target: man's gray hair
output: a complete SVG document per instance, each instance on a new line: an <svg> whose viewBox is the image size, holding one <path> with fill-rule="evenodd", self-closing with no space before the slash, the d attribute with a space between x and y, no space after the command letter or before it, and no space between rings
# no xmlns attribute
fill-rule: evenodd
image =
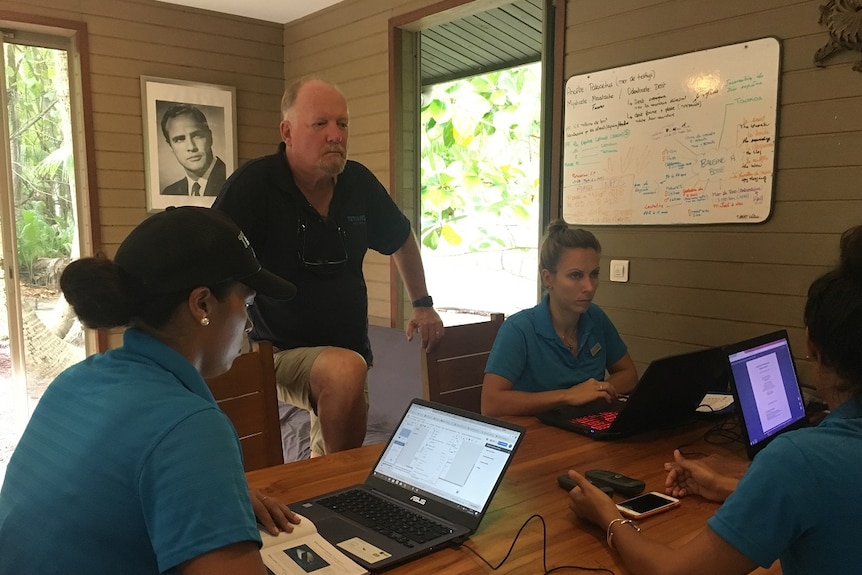
<svg viewBox="0 0 862 575"><path fill-rule="evenodd" d="M317 75L309 75L301 78L292 83L285 91L281 100L281 119L285 120L296 102L300 89L306 84L313 81L317 81L325 84L333 88L344 96L338 86Z"/></svg>

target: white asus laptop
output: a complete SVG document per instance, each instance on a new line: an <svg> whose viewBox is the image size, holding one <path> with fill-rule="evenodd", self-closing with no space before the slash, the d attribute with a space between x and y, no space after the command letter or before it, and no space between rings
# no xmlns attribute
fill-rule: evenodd
<svg viewBox="0 0 862 575"><path fill-rule="evenodd" d="M446 546L458 545L478 527L525 432L524 427L420 399L413 399L365 483L290 504L291 509L311 520L324 538L370 571L379 571Z"/></svg>

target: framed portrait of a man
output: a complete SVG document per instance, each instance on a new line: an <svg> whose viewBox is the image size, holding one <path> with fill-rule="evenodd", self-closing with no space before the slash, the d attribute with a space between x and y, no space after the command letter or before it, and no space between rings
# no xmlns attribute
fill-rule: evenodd
<svg viewBox="0 0 862 575"><path fill-rule="evenodd" d="M151 212L161 210L173 205L211 206L225 181L237 165L235 90L233 87L143 76L141 80L147 210Z"/></svg>

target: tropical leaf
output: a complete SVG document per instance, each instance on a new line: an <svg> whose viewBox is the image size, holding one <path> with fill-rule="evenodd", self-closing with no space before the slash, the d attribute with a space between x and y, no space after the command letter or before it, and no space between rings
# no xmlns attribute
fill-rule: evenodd
<svg viewBox="0 0 862 575"><path fill-rule="evenodd" d="M462 243L463 239L455 230L451 225L444 225L442 228L442 236L449 244L454 245L459 245Z"/></svg>
<svg viewBox="0 0 862 575"><path fill-rule="evenodd" d="M437 250L444 244L474 251L493 249L515 249L515 236L507 229L514 229L531 217L538 221L538 207L535 200L538 194L539 170L538 157L539 141L540 83L534 69L540 69L539 63L535 65L500 71L428 87L423 92L421 151L422 245Z"/></svg>

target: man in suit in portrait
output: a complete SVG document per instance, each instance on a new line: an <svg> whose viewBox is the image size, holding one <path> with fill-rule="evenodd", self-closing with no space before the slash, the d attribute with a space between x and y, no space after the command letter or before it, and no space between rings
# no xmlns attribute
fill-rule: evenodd
<svg viewBox="0 0 862 575"><path fill-rule="evenodd" d="M213 140L212 133L205 116L197 107L187 104L177 104L167 110L161 120L161 130L175 157L186 173L185 177L169 185L162 190L161 195L208 196L217 196L226 178L226 164L219 158L214 156L212 148Z"/></svg>

